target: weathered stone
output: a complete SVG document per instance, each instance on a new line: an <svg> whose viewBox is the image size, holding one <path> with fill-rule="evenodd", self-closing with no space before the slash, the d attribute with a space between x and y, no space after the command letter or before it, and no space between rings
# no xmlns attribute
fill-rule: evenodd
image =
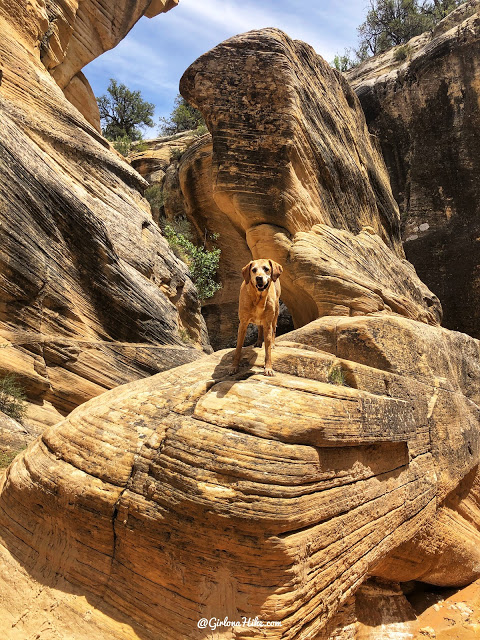
<svg viewBox="0 0 480 640"><path fill-rule="evenodd" d="M0 440L2 447L12 450L18 450L21 448L25 448L35 438L25 426L4 413L0 411Z"/></svg>
<svg viewBox="0 0 480 640"><path fill-rule="evenodd" d="M132 163L144 177L162 186L166 218L188 217L200 242L215 236L215 245L222 249L218 276L223 288L203 304L203 312L215 348L235 345L241 269L251 258L269 256L283 265L282 297L298 327L324 315L359 315L376 311L398 314L436 324L441 314L438 301L419 280L405 259L400 244L399 219L381 157L370 143L360 106L345 81L305 44L294 42L277 30L264 30L235 37L201 57L184 75L180 87L189 101L202 109L213 136L206 135L193 144L183 145L181 157L172 163L172 144L183 144L182 140L167 139L148 142L149 149L132 157ZM260 78L252 69L262 69Z"/></svg>
<svg viewBox="0 0 480 640"><path fill-rule="evenodd" d="M480 580L461 590L445 589L433 589L424 584L414 583L401 585L370 579L356 594L353 609L357 622L355 640L455 640L475 640L478 636L480 629ZM344 616L344 623L350 620Z"/></svg>
<svg viewBox="0 0 480 640"><path fill-rule="evenodd" d="M104 52L114 47L123 39L138 20L144 15L152 17L168 10L178 4L178 0L140 0L128 1L122 0L111 3L105 3L100 0L47 0L46 5L42 2L35 0L34 6L38 4L43 17L47 16L48 24L41 37L41 56L43 62L62 89L66 87L74 76L85 66Z"/></svg>
<svg viewBox="0 0 480 640"><path fill-rule="evenodd" d="M0 619L10 620L14 610L19 631L27 631L34 614L30 595L32 579L39 580L49 589L40 600L42 611L52 600L56 584L92 600L93 630L108 610L110 628L102 632L105 639L116 638L116 610L157 637L204 638L208 633L196 626L202 617L236 620L245 616L282 623L264 630L269 638L319 638L330 619L376 568L399 560L398 545L410 545L400 570L406 575L426 553L427 531L443 526L430 541L429 575L440 585L465 583L480 576L480 516L477 490L472 482L480 457L477 398L480 386L479 343L469 337L402 318L376 315L354 318L327 317L280 339L273 354L275 378L261 376L262 350L245 348L242 369L236 377L227 376L233 352L219 352L191 364L117 388L78 407L65 421L51 428L10 466L0 488L0 528L2 543L23 567L20 571L9 554L2 553ZM78 619L78 638L82 640L84 607L61 597L51 626L57 632ZM233 630L219 629L218 638L257 637L252 629ZM20 595L9 583L9 572L23 572L24 589ZM347 386L328 384L333 368L342 369ZM461 580L452 565L469 553L471 562L462 564ZM462 548L459 527L470 532ZM445 509L454 517L444 518Z"/></svg>
<svg viewBox="0 0 480 640"><path fill-rule="evenodd" d="M82 72L78 72L63 90L65 96L78 110L93 127L101 134L101 129L100 116L97 102L93 92L88 81Z"/></svg>
<svg viewBox="0 0 480 640"><path fill-rule="evenodd" d="M223 351L163 373L113 389L80 405L62 422L47 429L0 477L0 619L9 640L24 640L45 624L51 636L121 640L129 638L181 640L210 637L214 631L197 627L200 618L259 619L280 624L263 628L216 629L217 639L258 638L292 640L353 638L352 597L371 575L390 581L420 579L442 585L464 585L480 576L480 520L477 472L479 461L480 346L477 340L439 328L440 306L404 259L400 241L399 218L380 156L370 142L358 101L344 80L302 43L295 43L276 30L236 37L203 57L186 74L182 86L205 111L212 134L212 153L207 137L188 148L173 179L178 177L177 205L202 227L204 207L214 203L214 225L229 223L253 256L267 253L284 265L286 300L298 326L325 313L329 314L279 339L273 355L274 378L261 376L264 355L254 348L244 349L239 375L229 377L233 353ZM177 350L179 333L153 313L167 300L189 319L191 333L201 347L204 334L185 309L188 284L174 285L182 266L166 251L159 255L160 235L135 187L146 183L108 151L52 82L49 86L61 116L56 134L46 127L55 105L42 92L37 120L28 119L27 98L5 99L8 157L17 159L8 184L25 219L24 199L36 224L41 224L49 254L41 253L49 278L35 279L28 270L30 253L18 251L23 236L9 232L20 260L5 262L9 277L14 266L23 278L9 291L9 304L18 291L41 295L41 322L35 325L35 306L15 307L19 327L3 348L34 389L60 406L88 398L88 384L106 387L117 371L119 357L131 358L135 346L125 336L141 336L146 349L133 354L143 367L160 341ZM62 255L62 279L50 277L52 256ZM59 313L63 282L75 313ZM76 229L88 223L91 244L82 243ZM115 360L99 376L96 357ZM90 161L88 172L77 157L79 145ZM91 264L102 277L89 290ZM28 155L19 126L28 122ZM29 189L20 190L18 175L27 175ZM154 290L155 309L144 304ZM162 282L164 298L150 281ZM47 167L31 161L41 153Z"/></svg>
<svg viewBox="0 0 480 640"><path fill-rule="evenodd" d="M72 106L40 61L38 48L49 28L42 2L24 3L0 2L0 28L2 35L2 58L0 168L3 183L0 195L0 335L3 343L0 352L0 375L14 371L26 390L30 404L28 417L33 425L52 424L82 402L114 386L196 359L204 348L208 349L208 339L197 296L185 265L173 255L140 194L148 184L119 157L111 152L108 145ZM64 42L58 18L58 42ZM83 2L80 7L84 10L93 3ZM120 38L119 25L112 27ZM120 11L119 2L111 10Z"/></svg>
<svg viewBox="0 0 480 640"><path fill-rule="evenodd" d="M480 17L478 0L470 0L441 22L433 33L424 34L408 42L408 58L402 62L395 59L395 49L367 61L347 74L360 99L370 131L378 138L389 171L393 192L399 204L404 221L405 252L423 280L439 297L445 312L444 324L449 328L466 332L475 337L480 337L480 294L478 265L480 261L480 182L479 136L480 124L479 108L480 94Z"/></svg>

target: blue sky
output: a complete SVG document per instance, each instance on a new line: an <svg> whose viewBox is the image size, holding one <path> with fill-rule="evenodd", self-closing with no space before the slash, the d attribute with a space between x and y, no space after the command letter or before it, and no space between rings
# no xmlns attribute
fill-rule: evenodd
<svg viewBox="0 0 480 640"><path fill-rule="evenodd" d="M114 49L105 53L83 69L96 96L104 94L111 77L125 84L132 90L141 90L143 98L155 104L155 123L162 116L168 116L172 110L180 78L186 68L203 53L229 37L249 30L270 27L280 28L294 38L306 41L314 47L327 61L331 61L336 53L342 53L346 47L355 47L357 42L357 28L363 21L367 12L368 0L179 0L178 6L167 13L151 19L143 17L120 44ZM157 129L146 129L143 137L153 137Z"/></svg>

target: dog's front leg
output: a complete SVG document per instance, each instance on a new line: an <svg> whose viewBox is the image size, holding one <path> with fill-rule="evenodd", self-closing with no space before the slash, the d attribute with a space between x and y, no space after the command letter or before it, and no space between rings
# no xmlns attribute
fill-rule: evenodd
<svg viewBox="0 0 480 640"><path fill-rule="evenodd" d="M234 374L238 372L239 364L241 357L243 344L244 342L248 326L248 322L244 323L240 322L238 331L237 344L232 365L230 371L230 375Z"/></svg>
<svg viewBox="0 0 480 640"><path fill-rule="evenodd" d="M272 368L272 355L271 357L272 344L273 326L270 324L264 324L264 330L265 352L265 362L264 375L269 376L275 376Z"/></svg>
<svg viewBox="0 0 480 640"><path fill-rule="evenodd" d="M263 326L261 325L257 325L258 335L256 345L256 347L261 347L263 342Z"/></svg>

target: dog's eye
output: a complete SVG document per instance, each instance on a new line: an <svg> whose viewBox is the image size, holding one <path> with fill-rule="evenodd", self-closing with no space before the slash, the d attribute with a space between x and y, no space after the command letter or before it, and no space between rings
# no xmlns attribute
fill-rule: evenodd
<svg viewBox="0 0 480 640"><path fill-rule="evenodd" d="M267 268L263 269L265 270L265 273L269 273L270 270Z"/></svg>
<svg viewBox="0 0 480 640"><path fill-rule="evenodd" d="M253 268L252 271L254 273L256 273L257 269L255 268Z"/></svg>

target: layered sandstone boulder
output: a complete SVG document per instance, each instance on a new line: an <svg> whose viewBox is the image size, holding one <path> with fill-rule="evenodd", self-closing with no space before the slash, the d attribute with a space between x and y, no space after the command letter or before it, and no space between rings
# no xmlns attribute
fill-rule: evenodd
<svg viewBox="0 0 480 640"><path fill-rule="evenodd" d="M148 203L139 195L148 184L108 147L106 143L65 97L41 61L42 43L49 28L45 6L41 2L24 5L3 0L0 4L0 28L2 35L2 78L0 98L2 113L2 133L0 144L2 187L0 194L0 375L13 372L26 390L31 404L28 418L38 425L51 424L89 398L117 385L196 359L209 344L196 293L185 266L173 255L151 215ZM89 1L80 4L86 11ZM54 24L60 28L60 17Z"/></svg>
<svg viewBox="0 0 480 640"><path fill-rule="evenodd" d="M293 41L280 31L269 29L234 37L198 59L187 71L179 84L185 98L202 110L211 133L196 140L188 134L148 142L148 148L131 156L131 163L146 179L162 188L163 214L166 218L187 217L201 243L215 237L214 244L222 250L218 277L223 287L202 306L213 344L218 348L235 344L241 268L252 258L269 256L283 264L282 297L297 327L324 315L360 315L376 311L400 314L435 325L442 315L438 301L417 277L413 268L405 261L401 243L398 210L390 189L386 168L367 131L360 104L343 77L334 70L306 44Z"/></svg>
<svg viewBox="0 0 480 640"><path fill-rule="evenodd" d="M477 469L480 460L479 403L480 388L479 343L467 336L398 317L322 318L280 339L273 358L276 377L262 376L263 352L246 348L238 376L228 376L232 352L223 350L194 363L115 389L77 408L65 421L46 430L41 438L15 460L0 485L1 579L0 618L16 629L7 638L26 637L60 589L64 592L49 623L53 634L69 624L82 640L88 599L90 634L102 627L103 638L117 638L127 619L140 637L197 638L321 638L330 623L370 574L391 580L418 579L438 585L462 586L480 576L480 516ZM198 629L197 622L203 618L256 618L279 626L238 628ZM39 606L30 599L35 581L44 585Z"/></svg>
<svg viewBox="0 0 480 640"><path fill-rule="evenodd" d="M480 93L480 19L478 0L470 0L445 19L434 31L415 38L399 51L399 47L367 61L346 75L355 89L363 107L369 128L379 141L389 171L393 192L399 204L404 223L405 252L423 280L440 298L445 314L445 326L466 332L475 337L480 337L479 293L480 231L479 213L480 191L480 163L478 151L480 123L479 109Z"/></svg>

